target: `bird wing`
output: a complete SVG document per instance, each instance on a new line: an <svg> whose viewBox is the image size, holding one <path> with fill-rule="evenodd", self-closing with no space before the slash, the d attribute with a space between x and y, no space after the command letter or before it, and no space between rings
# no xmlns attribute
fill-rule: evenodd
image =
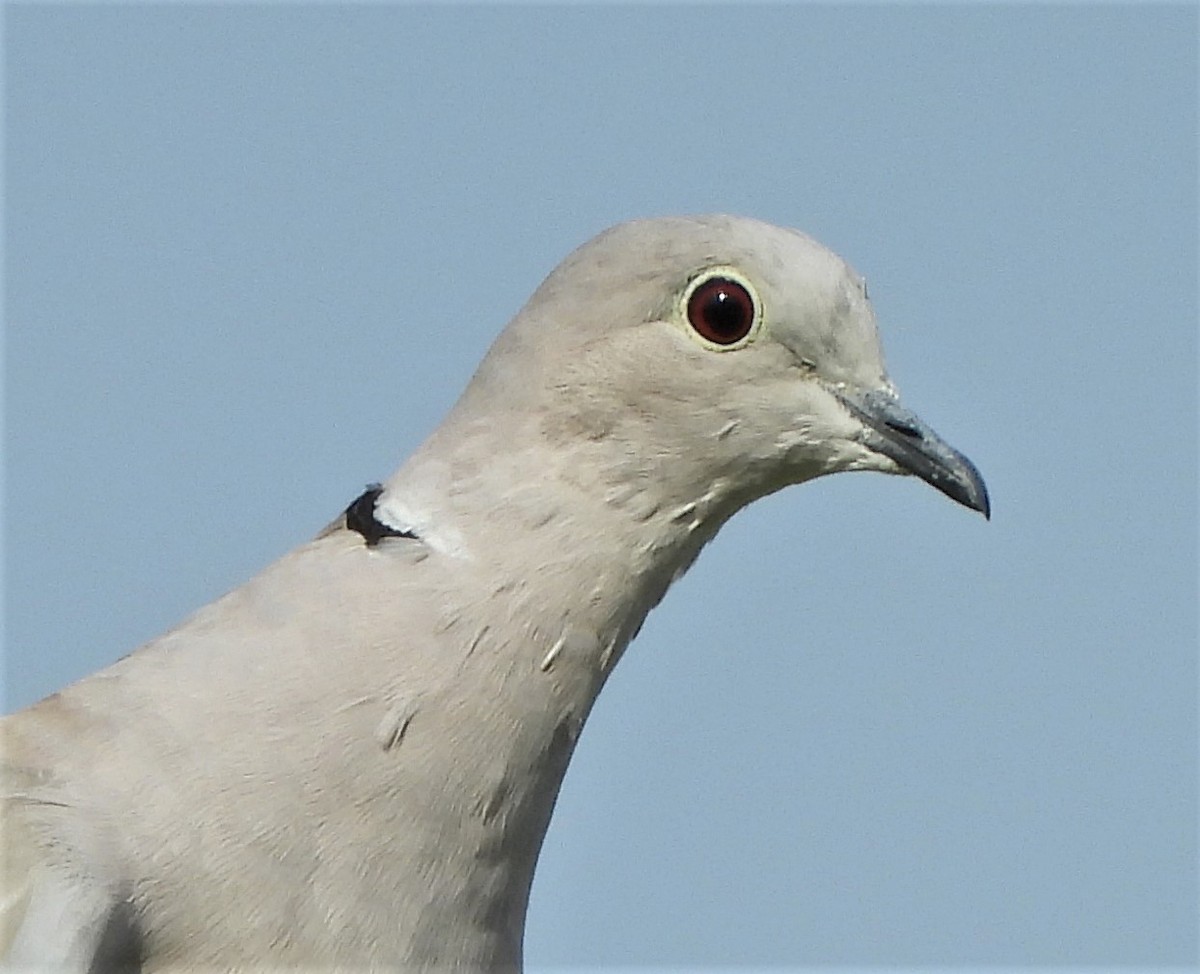
<svg viewBox="0 0 1200 974"><path fill-rule="evenodd" d="M69 865L52 860L52 852L37 842L34 831L23 819L22 806L38 800L18 790L5 796L2 823L2 854L0 892L0 969L16 971L36 970L98 974L105 971L136 969L137 941L127 903L113 889ZM6 767L5 779L16 776Z"/></svg>

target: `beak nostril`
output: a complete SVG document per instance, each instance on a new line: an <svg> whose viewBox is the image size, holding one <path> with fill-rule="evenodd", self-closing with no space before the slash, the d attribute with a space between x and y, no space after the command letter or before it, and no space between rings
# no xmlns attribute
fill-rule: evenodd
<svg viewBox="0 0 1200 974"><path fill-rule="evenodd" d="M922 439L921 431L917 427L902 421L889 419L885 421L885 425L892 430L908 438L918 440Z"/></svg>

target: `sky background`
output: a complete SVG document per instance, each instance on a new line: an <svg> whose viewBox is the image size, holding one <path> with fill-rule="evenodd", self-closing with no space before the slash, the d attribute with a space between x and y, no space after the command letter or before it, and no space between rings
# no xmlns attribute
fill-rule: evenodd
<svg viewBox="0 0 1200 974"><path fill-rule="evenodd" d="M385 478L437 423L498 331L566 252L609 224L634 216L727 210L802 228L845 256L869 281L893 375L908 404L980 466L993 496L991 524L914 480L851 474L787 490L738 515L651 617L603 692L571 765L535 882L526 945L532 971L568 966L1176 966L1197 962L1197 8L1184 6L266 6L5 6L5 709L14 709L115 660L314 534L371 481Z"/></svg>

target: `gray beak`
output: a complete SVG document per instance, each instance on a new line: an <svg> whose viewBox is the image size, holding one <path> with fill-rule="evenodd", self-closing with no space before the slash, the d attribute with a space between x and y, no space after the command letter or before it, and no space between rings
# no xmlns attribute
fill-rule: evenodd
<svg viewBox="0 0 1200 974"><path fill-rule="evenodd" d="M897 398L882 390L854 391L834 389L834 393L852 414L864 424L862 442L872 450L890 458L904 470L922 479L956 501L990 518L990 504L985 484L978 470L966 457L952 448L916 415L902 406Z"/></svg>

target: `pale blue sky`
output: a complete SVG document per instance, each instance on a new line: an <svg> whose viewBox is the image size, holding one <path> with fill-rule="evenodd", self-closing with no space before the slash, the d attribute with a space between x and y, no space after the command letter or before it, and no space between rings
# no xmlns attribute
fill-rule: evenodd
<svg viewBox="0 0 1200 974"><path fill-rule="evenodd" d="M6 6L5 705L11 710L114 660L313 534L371 481L387 477L450 405L491 339L561 256L606 225L635 215L726 210L803 228L841 253L869 279L893 375L910 405L981 467L994 497L990 525L915 480L848 475L782 492L737 517L649 621L597 704L566 782L535 886L527 940L529 965L1184 965L1197 957L1197 17L1195 6L416 7L376 6Z"/></svg>

